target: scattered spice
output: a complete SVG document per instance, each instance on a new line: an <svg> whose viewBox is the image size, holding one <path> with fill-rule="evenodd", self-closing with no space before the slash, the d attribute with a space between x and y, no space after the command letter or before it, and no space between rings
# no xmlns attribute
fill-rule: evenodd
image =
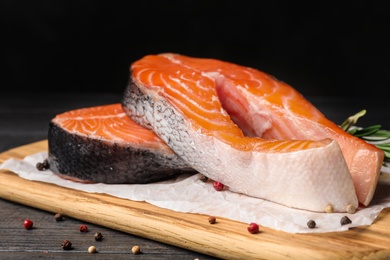
<svg viewBox="0 0 390 260"><path fill-rule="evenodd" d="M36 164L36 168L40 171L42 171L46 170L50 168L49 165L49 163L47 159L46 158L43 162L39 162Z"/></svg>
<svg viewBox="0 0 390 260"><path fill-rule="evenodd" d="M104 238L103 237L102 233L98 232L96 232L94 236L95 241L100 241Z"/></svg>
<svg viewBox="0 0 390 260"><path fill-rule="evenodd" d="M255 234L259 232L259 226L255 223L252 222L252 224L251 222L247 228L248 232L252 234Z"/></svg>
<svg viewBox="0 0 390 260"><path fill-rule="evenodd" d="M203 182L207 182L208 181L208 177L202 174L201 174L199 178L199 180L201 180Z"/></svg>
<svg viewBox="0 0 390 260"><path fill-rule="evenodd" d="M61 213L56 213L54 216L55 220L58 221L62 221L63 219L63 217Z"/></svg>
<svg viewBox="0 0 390 260"><path fill-rule="evenodd" d="M224 184L220 183L221 182L214 181L213 184L214 189L218 191L222 191L224 188Z"/></svg>
<svg viewBox="0 0 390 260"><path fill-rule="evenodd" d="M355 213L356 209L356 207L350 204L348 204L346 208L346 212L351 214Z"/></svg>
<svg viewBox="0 0 390 260"><path fill-rule="evenodd" d="M90 246L88 249L88 253L96 253L97 251L95 246Z"/></svg>
<svg viewBox="0 0 390 260"><path fill-rule="evenodd" d="M341 225L344 225L352 223L352 222L347 216L343 216L345 217L342 217L340 221Z"/></svg>
<svg viewBox="0 0 390 260"><path fill-rule="evenodd" d="M311 229L316 227L316 222L314 220L310 220L307 222L307 226Z"/></svg>
<svg viewBox="0 0 390 260"><path fill-rule="evenodd" d="M85 225L84 224L80 225L80 229L79 227L80 232L88 232L88 227Z"/></svg>
<svg viewBox="0 0 390 260"><path fill-rule="evenodd" d="M28 230L32 229L33 227L33 221L32 221L28 219L27 218L24 222L24 228Z"/></svg>
<svg viewBox="0 0 390 260"><path fill-rule="evenodd" d="M141 253L140 246L136 245L134 246L133 246L131 250L133 254L137 254Z"/></svg>
<svg viewBox="0 0 390 260"><path fill-rule="evenodd" d="M209 223L212 224L216 223L216 218L212 216L211 215L208 219Z"/></svg>
<svg viewBox="0 0 390 260"><path fill-rule="evenodd" d="M328 213L333 213L334 211L334 209L332 205L330 204L328 204L325 208L325 212Z"/></svg>
<svg viewBox="0 0 390 260"><path fill-rule="evenodd" d="M63 240L62 245L63 250L70 250L72 247L72 243L68 240Z"/></svg>

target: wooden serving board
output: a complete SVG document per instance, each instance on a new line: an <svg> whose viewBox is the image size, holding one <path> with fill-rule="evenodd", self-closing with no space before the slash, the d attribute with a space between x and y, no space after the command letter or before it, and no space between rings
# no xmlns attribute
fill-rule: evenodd
<svg viewBox="0 0 390 260"><path fill-rule="evenodd" d="M372 225L350 229L349 231L315 234L291 234L260 226L261 232L257 234L250 234L247 230L248 223L242 223L219 217L214 225L208 223L208 216L200 214L181 213L159 207L143 202L132 201L102 194L88 193L41 182L26 180L7 170L0 170L0 197L4 199L41 209L55 213L59 213L81 220L187 249L226 259L350 259L354 258L377 259L390 259L390 208L384 209L377 218ZM47 140L38 142L15 148L0 154L0 164L9 158L21 159L28 155L47 150Z"/></svg>

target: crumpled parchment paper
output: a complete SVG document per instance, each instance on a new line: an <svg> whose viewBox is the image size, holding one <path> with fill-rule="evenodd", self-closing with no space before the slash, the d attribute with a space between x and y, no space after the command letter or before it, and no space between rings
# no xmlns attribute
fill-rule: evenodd
<svg viewBox="0 0 390 260"><path fill-rule="evenodd" d="M390 168L384 167L373 199L369 206L365 208L359 207L354 214L342 213L318 213L289 208L275 203L225 190L219 192L214 189L211 181L203 182L199 179L200 175L182 175L172 180L148 184L85 184L62 179L49 170L43 171L37 170L36 164L47 158L47 152L41 152L26 157L22 160L9 159L0 165L0 169L9 169L23 179L52 183L57 185L91 193L103 193L135 201L144 201L159 207L181 212L206 214L229 219L245 223L255 222L262 226L291 233L318 233L344 231L350 228L372 224L383 208L390 207ZM347 216L352 220L351 224L341 226L340 221L343 216ZM308 228L307 223L311 218L317 223L316 228L312 229Z"/></svg>

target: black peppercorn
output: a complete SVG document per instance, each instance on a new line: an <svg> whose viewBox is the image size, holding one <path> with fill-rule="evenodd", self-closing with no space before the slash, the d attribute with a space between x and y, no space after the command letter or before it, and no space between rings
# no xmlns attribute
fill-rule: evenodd
<svg viewBox="0 0 390 260"><path fill-rule="evenodd" d="M352 222L347 216L343 216L345 217L342 217L340 221L341 225L344 225L352 223Z"/></svg>
<svg viewBox="0 0 390 260"><path fill-rule="evenodd" d="M65 250L70 250L72 246L72 243L68 240L64 240L62 243L62 248Z"/></svg>
<svg viewBox="0 0 390 260"><path fill-rule="evenodd" d="M43 171L49 169L49 163L47 159L46 158L43 162L39 162L36 164L36 168L40 171Z"/></svg>
<svg viewBox="0 0 390 260"><path fill-rule="evenodd" d="M96 232L94 236L94 237L96 241L100 241L104 238L103 237L102 233L98 232Z"/></svg>
<svg viewBox="0 0 390 260"><path fill-rule="evenodd" d="M307 223L307 225L310 229L311 227L311 229L316 227L316 222L314 220L309 220Z"/></svg>

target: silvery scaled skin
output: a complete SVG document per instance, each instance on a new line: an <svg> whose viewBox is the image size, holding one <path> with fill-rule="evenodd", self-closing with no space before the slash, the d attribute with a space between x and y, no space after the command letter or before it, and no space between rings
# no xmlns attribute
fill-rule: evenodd
<svg viewBox="0 0 390 260"><path fill-rule="evenodd" d="M211 134L193 119L186 116L169 101L164 94L164 88L174 89L168 81L180 82L181 78L180 72L166 75L162 64L161 71L153 68L151 74L155 72L160 75L159 82L154 85L151 77L138 75L146 72L149 68L142 68L142 58L140 64L136 62L133 66L140 66L138 74L132 70L130 80L122 101L125 113L133 120L139 124L152 130L185 161L193 168L211 179L221 182L232 191L268 200L291 207L314 211L324 212L325 207L330 204L334 207L335 212L345 212L348 205L357 207L358 203L353 183L343 156L336 141L326 140L322 141L320 145L314 148L293 151L276 152L257 149L256 145L249 149L230 144L217 134ZM175 60L175 55L168 54L160 56L180 65L180 60ZM201 98L203 86L199 86L198 92ZM225 98L222 96L212 98L213 101ZM210 73L206 76L211 78L217 74ZM256 142L257 138L250 141ZM153 66L158 66L154 62Z"/></svg>
<svg viewBox="0 0 390 260"><path fill-rule="evenodd" d="M48 141L49 148L48 155L48 159L50 170L62 177L76 181L85 182L116 184L122 183L131 184L141 184L154 182L169 179L183 173L197 173L190 166L173 152L165 147L160 147L158 143L152 147L134 143L117 140L115 141L104 138L93 133L83 134L76 131L71 132L61 126L61 122L54 119L49 124Z"/></svg>

